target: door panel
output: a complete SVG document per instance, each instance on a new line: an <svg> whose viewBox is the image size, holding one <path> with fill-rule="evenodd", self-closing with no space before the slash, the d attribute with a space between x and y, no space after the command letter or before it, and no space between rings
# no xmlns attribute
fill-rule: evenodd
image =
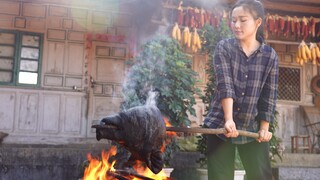
<svg viewBox="0 0 320 180"><path fill-rule="evenodd" d="M89 92L88 123L88 137L95 137L95 129L90 128L92 124L99 122L102 117L116 113L120 112L120 105L122 101L121 93L122 84L124 80L126 69L126 62L127 56L126 52L128 52L126 44L107 43L99 42L93 42L92 61L89 66L91 66L89 74L91 75L91 87Z"/></svg>

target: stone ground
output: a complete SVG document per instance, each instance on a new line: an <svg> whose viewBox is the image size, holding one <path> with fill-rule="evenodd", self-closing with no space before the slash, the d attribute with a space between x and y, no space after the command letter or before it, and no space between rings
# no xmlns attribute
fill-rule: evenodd
<svg viewBox="0 0 320 180"><path fill-rule="evenodd" d="M314 154L298 153L300 154L285 153L282 157L282 161L279 159L277 159L276 167L278 167L279 179L280 180L319 180L320 178L320 154Z"/></svg>
<svg viewBox="0 0 320 180"><path fill-rule="evenodd" d="M90 153L100 157L102 150L110 147L105 144L79 144L57 145L32 145L10 144L0 144L0 180L18 180L22 179L27 180L44 180L42 179L51 180L80 179L84 170L82 166L87 159L87 154ZM284 153L282 161L278 159L276 165L278 172L278 180L320 180L320 154L298 154ZM173 157L171 163L174 169L171 175L178 180L199 180L196 169L200 167L196 160L200 157L199 153L192 152L194 153L181 153Z"/></svg>

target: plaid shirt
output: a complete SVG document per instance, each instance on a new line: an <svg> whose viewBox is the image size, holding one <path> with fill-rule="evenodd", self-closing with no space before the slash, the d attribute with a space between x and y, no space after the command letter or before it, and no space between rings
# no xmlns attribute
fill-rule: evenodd
<svg viewBox="0 0 320 180"><path fill-rule="evenodd" d="M237 39L233 38L229 39L223 40L217 44L214 55L215 73L217 82L216 83L217 87L211 104L211 109L204 121L205 126L212 128L224 128L224 113L221 104L221 100L224 98L233 98L234 102L233 107L233 119L236 125L237 129L253 132L258 132L259 128L260 120L264 120L272 123L274 120L274 114L275 110L278 84L278 58L276 52L272 48L261 41L261 46L251 55L247 57ZM244 144L252 141L255 139L242 136L238 136L237 138L232 138L231 141L236 144ZM227 140L227 138L223 135L217 135L221 138Z"/></svg>

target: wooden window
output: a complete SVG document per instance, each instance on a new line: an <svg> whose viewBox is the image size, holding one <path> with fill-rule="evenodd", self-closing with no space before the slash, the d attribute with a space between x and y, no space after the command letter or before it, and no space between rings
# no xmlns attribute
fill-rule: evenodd
<svg viewBox="0 0 320 180"><path fill-rule="evenodd" d="M13 85L26 85L35 86L39 85L40 81L40 72L42 53L43 34L25 32L17 31L12 31L0 30L0 84Z"/></svg>
<svg viewBox="0 0 320 180"><path fill-rule="evenodd" d="M278 98L279 100L292 101L296 102L300 102L301 100L301 77L300 72L301 74L300 68L279 67L279 77Z"/></svg>

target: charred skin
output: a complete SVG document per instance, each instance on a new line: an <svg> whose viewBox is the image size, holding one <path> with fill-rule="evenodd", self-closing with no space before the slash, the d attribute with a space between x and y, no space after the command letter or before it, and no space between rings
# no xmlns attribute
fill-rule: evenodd
<svg viewBox="0 0 320 180"><path fill-rule="evenodd" d="M130 109L127 111L111 116L105 117L100 121L100 125L111 125L117 128L103 129L96 129L96 136L97 140L103 139L107 139L115 141L127 149L131 154L129 161L133 161L138 160L145 162L147 166L153 173L157 174L162 170L163 166L163 154L161 150L166 134L166 129L164 121L162 117L161 113L157 107L153 106L139 106Z"/></svg>

